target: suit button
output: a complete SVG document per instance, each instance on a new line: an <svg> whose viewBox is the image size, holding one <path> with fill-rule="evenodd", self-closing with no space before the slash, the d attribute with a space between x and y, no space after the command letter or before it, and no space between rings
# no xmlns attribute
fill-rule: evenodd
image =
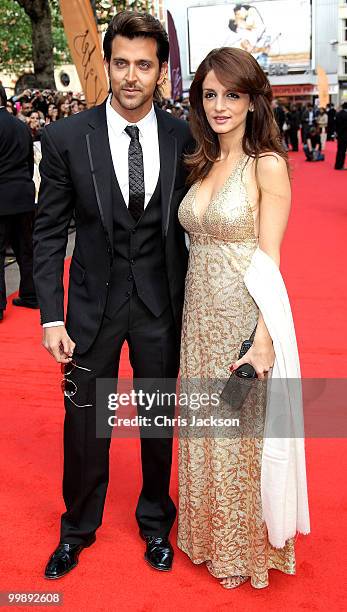
<svg viewBox="0 0 347 612"><path fill-rule="evenodd" d="M129 275L127 278L128 281L132 281L134 279L133 275Z"/></svg>
<svg viewBox="0 0 347 612"><path fill-rule="evenodd" d="M134 259L130 259L130 264L133 265L135 264L135 260Z"/></svg>
<svg viewBox="0 0 347 612"><path fill-rule="evenodd" d="M129 291L127 291L126 294L127 297L130 297L131 296L131 292Z"/></svg>
<svg viewBox="0 0 347 612"><path fill-rule="evenodd" d="M106 286L108 287L109 286L109 282L106 282Z"/></svg>

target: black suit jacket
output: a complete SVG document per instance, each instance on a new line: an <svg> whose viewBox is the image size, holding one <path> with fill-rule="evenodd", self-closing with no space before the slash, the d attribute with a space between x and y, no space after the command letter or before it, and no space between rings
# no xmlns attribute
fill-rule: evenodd
<svg viewBox="0 0 347 612"><path fill-rule="evenodd" d="M8 215L32 211L35 206L35 187L32 179L34 166L33 149L33 144L29 129L25 124L18 119L12 116L5 108L0 108L0 215Z"/></svg>
<svg viewBox="0 0 347 612"><path fill-rule="evenodd" d="M86 352L97 335L105 308L113 261L113 219L111 181L115 179L108 137L106 117L106 102L99 106L46 127L41 139L43 157L40 165L41 183L37 215L34 232L34 278L41 311L41 323L64 319L63 312L63 268L69 224L74 210L76 223L76 241L70 269L69 297L66 324L68 333L77 344L76 351L80 353ZM162 207L162 231L165 247L166 268L172 307L179 334L184 293L184 283L188 256L183 230L178 221L177 213L179 204L186 192L186 172L183 162L183 154L192 148L193 142L188 124L156 108L160 154Z"/></svg>
<svg viewBox="0 0 347 612"><path fill-rule="evenodd" d="M338 139L342 141L346 141L347 143L347 110L341 109L336 115L336 131Z"/></svg>

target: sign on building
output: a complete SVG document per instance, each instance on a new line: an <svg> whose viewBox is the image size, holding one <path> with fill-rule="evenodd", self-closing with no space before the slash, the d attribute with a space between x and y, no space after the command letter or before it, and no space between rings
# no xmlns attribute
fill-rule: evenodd
<svg viewBox="0 0 347 612"><path fill-rule="evenodd" d="M240 48L252 53L264 70L272 74L285 74L289 72L301 71L310 67L311 55L311 11L310 0L250 0L246 3L210 4L188 7L189 61L190 72L194 73L202 60L210 50L217 47L228 46Z"/></svg>

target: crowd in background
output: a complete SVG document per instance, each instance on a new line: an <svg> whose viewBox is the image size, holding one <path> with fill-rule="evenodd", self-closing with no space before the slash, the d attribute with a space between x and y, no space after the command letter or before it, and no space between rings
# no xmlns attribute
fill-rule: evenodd
<svg viewBox="0 0 347 612"><path fill-rule="evenodd" d="M43 128L47 125L58 120L80 112L86 109L87 107L83 94L70 92L63 94L55 91L49 90L40 91L27 89L17 96L13 96L7 100L7 110L21 120L28 124L34 141L38 141Z"/></svg>
<svg viewBox="0 0 347 612"><path fill-rule="evenodd" d="M347 103L343 103L341 109L336 111L334 104L330 103L325 107L317 107L310 103L306 105L291 105L286 107L274 101L274 115L282 136L284 147L288 150L299 151L299 132L301 135L301 140L307 161L311 162L320 161L324 161L326 142L337 139L338 144L335 165L335 170L343 170L345 161L347 141Z"/></svg>
<svg viewBox="0 0 347 612"><path fill-rule="evenodd" d="M31 230L40 183L39 163L41 159L41 135L46 126L54 122L84 111L87 107L83 94L70 92L65 93L49 90L31 90L27 89L20 94L7 98L5 90L0 83L0 109L2 113L2 134L7 142L0 143L3 169L0 168L0 186L6 184L6 176L1 177L6 171L6 156L13 154L16 158L13 163L18 170L18 164L22 163L29 168L35 184L35 190L32 194L32 202L28 203L22 214L9 214L9 211L0 209L0 321L2 320L6 302L4 267L6 244L10 243L13 247L20 268L22 295L12 301L16 305L25 305L31 308L37 307L31 275L26 271L32 268ZM326 141L337 140L336 170L343 170L347 146L347 102L342 104L342 108L335 110L334 104L328 104L326 108L318 108L312 104L291 104L286 106L275 100L273 104L274 115L282 138L284 148L295 152L299 151L300 141L308 162L323 161ZM164 100L159 104L161 108L179 119L189 121L189 98L187 94L175 100ZM18 162L22 147L13 147L13 139L15 134L30 144L27 158L22 162ZM9 113L14 116L29 127L29 133L19 122L14 122L11 128L7 119ZM23 165L23 176L27 173ZM21 177L17 177L19 186ZM26 293L23 288L29 287Z"/></svg>
<svg viewBox="0 0 347 612"><path fill-rule="evenodd" d="M333 104L328 104L326 108L314 106L310 103L306 105L299 104L295 105L283 106L275 101L274 106L274 111L276 120L283 137L284 145L287 150L299 151L299 131L301 134L301 139L306 156L307 161L324 161L324 152L327 140L334 140L336 132L336 110Z"/></svg>
<svg viewBox="0 0 347 612"><path fill-rule="evenodd" d="M338 128L336 121L337 112L333 103L329 104L324 108L320 108L310 103L305 104L301 103L284 105L275 100L273 105L275 118L282 136L284 148L295 152L299 151L299 141L301 141L307 161L324 161L325 157L324 153L327 141L335 140ZM48 124L85 110L87 107L83 94L70 92L64 93L48 90L25 90L20 95L7 99L7 110L29 125L34 142L39 141L42 130ZM160 107L180 119L189 121L189 98L187 94L175 100L164 100L160 103ZM338 150L335 169L343 169L345 157L344 144L345 132L342 139L342 147ZM343 106L347 109L346 102Z"/></svg>
<svg viewBox="0 0 347 612"><path fill-rule="evenodd" d="M68 92L64 94L55 91L47 90L41 91L27 89L17 96L13 96L7 100L7 110L12 114L29 125L34 141L39 140L43 128L47 125L58 120L80 112L86 109L87 106L82 93L78 93ZM175 101L169 100L164 100L158 105L163 109L171 113L178 118L185 120L189 120L189 97L183 97Z"/></svg>

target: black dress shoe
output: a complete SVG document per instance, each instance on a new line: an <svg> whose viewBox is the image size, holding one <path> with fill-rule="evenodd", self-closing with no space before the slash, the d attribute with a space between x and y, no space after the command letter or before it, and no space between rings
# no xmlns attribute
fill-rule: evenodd
<svg viewBox="0 0 347 612"><path fill-rule="evenodd" d="M63 576L72 570L78 563L78 557L83 548L88 547L95 542L95 534L88 542L81 544L74 544L62 543L58 546L49 559L44 574L46 579L57 579Z"/></svg>
<svg viewBox="0 0 347 612"><path fill-rule="evenodd" d="M13 299L12 302L13 305L18 306L34 309L38 309L39 307L38 303L36 302L34 302L28 301L19 297Z"/></svg>
<svg viewBox="0 0 347 612"><path fill-rule="evenodd" d="M174 553L173 549L167 537L148 536L144 536L140 530L140 537L146 541L146 551L144 557L147 562L155 569L162 571L168 571L172 569L172 565Z"/></svg>

